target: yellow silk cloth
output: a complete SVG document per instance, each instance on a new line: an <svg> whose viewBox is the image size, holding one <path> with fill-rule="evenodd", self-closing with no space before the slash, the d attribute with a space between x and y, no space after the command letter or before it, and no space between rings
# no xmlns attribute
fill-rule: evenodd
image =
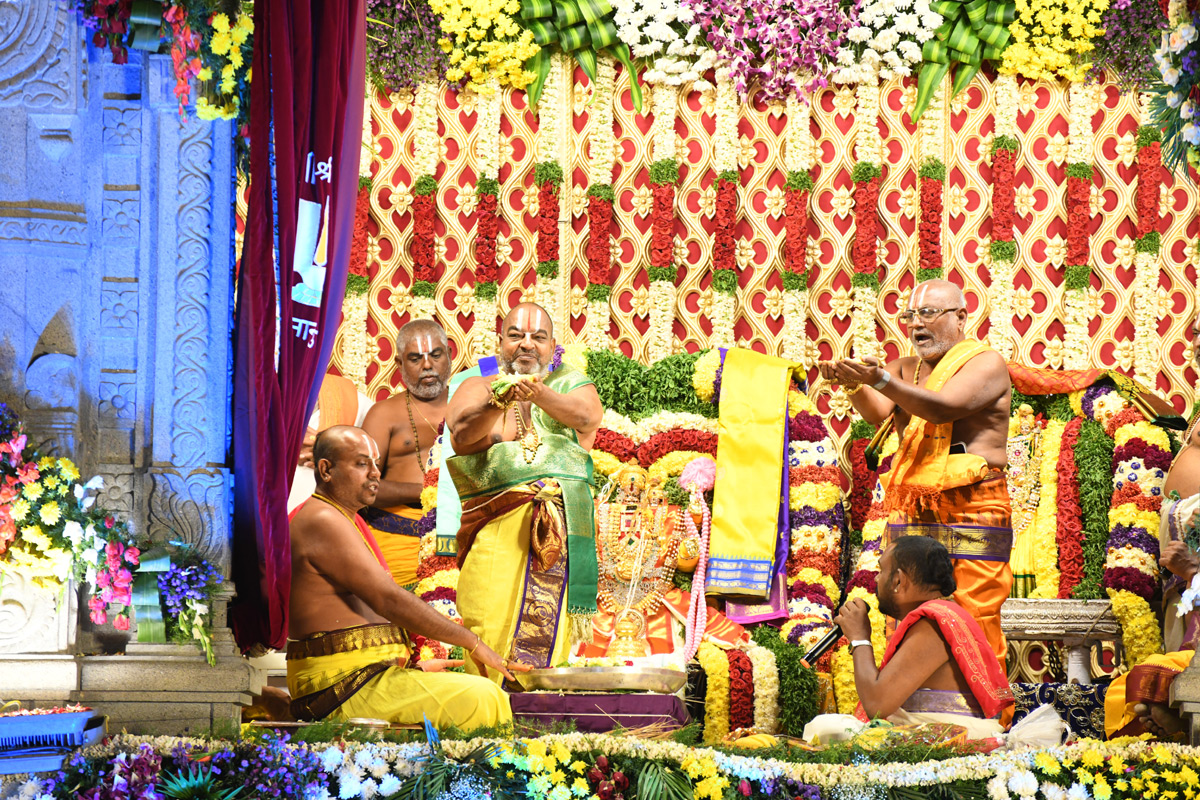
<svg viewBox="0 0 1200 800"><path fill-rule="evenodd" d="M485 643L503 657L512 657L512 644L521 609L527 564L530 557L530 543L534 509L533 504L525 504L487 523L476 535L472 547L461 568L458 584L457 605L465 626L476 632ZM562 602L558 611L557 628L549 664L553 667L567 660L570 644L567 603ZM487 677L499 683L503 678L499 673L489 670ZM473 673L477 667L469 658L465 666Z"/></svg>
<svg viewBox="0 0 1200 800"><path fill-rule="evenodd" d="M891 471L883 478L885 491L885 510L889 512L900 510L914 513L924 508L936 508L941 500L942 490L973 483L984 477L987 471L986 463L949 460L953 422L935 424L915 416L910 419L893 459ZM976 340L967 339L957 344L939 360L923 388L933 392L940 391L949 379L972 359L990 349Z"/></svg>
<svg viewBox="0 0 1200 800"><path fill-rule="evenodd" d="M416 532L416 524L423 516L421 510L404 505L382 510L403 520L411 521L412 534L392 532L368 523L371 532L383 554L393 578L398 585L410 589L416 585L420 537Z"/></svg>
<svg viewBox="0 0 1200 800"><path fill-rule="evenodd" d="M674 587L663 593L662 601L654 613L646 615L646 637L650 655L673 653L676 645L675 624L685 626L691 598L691 594ZM742 626L732 621L714 608L709 608L703 639L723 649L730 649L749 646L751 642L750 636ZM577 655L588 658L597 658L606 656L614 635L616 614L601 609L592 617L592 640L581 647Z"/></svg>
<svg viewBox="0 0 1200 800"><path fill-rule="evenodd" d="M396 643L363 647L347 652L287 659L287 677L289 693L295 699L328 690L361 670L382 664L389 665L360 686L327 716L332 719L345 720L353 718L381 719L396 724L421 724L426 717L438 728L452 725L466 730L505 723L511 720L511 711L507 695L494 684L472 676L455 673L428 673L400 666L407 662L408 652L405 645Z"/></svg>
<svg viewBox="0 0 1200 800"><path fill-rule="evenodd" d="M788 390L794 365L786 360L744 349L729 349L722 370L716 477L706 584L707 594L764 598L769 596L774 569L783 472L787 455L784 450Z"/></svg>
<svg viewBox="0 0 1200 800"><path fill-rule="evenodd" d="M1104 709L1106 737L1111 738L1117 735L1137 735L1145 731L1133 710L1134 705L1139 703L1167 705L1170 701L1170 686L1175 677L1189 666L1194 655L1195 650L1184 650L1152 655L1128 672L1119 676L1112 681L1105 697Z"/></svg>
<svg viewBox="0 0 1200 800"><path fill-rule="evenodd" d="M354 382L344 377L331 374L325 374L319 392L317 406L319 414L319 432L337 425L354 425L357 419L358 409L358 392Z"/></svg>

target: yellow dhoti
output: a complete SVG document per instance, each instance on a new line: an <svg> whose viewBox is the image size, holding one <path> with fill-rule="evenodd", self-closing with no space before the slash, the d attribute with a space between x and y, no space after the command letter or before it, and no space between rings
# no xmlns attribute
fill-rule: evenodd
<svg viewBox="0 0 1200 800"><path fill-rule="evenodd" d="M494 519L479 530L460 570L457 604L465 626L476 632L487 645L503 656L510 657L520 614L530 558L531 529L535 510L533 505L525 504ZM542 622L548 628L552 628L553 643L548 665L554 666L567 660L570 642L566 603L561 603L557 610L549 607L538 610L546 617ZM488 677L497 682L503 678L499 673L489 671ZM475 664L468 659L466 668L474 672Z"/></svg>
<svg viewBox="0 0 1200 800"><path fill-rule="evenodd" d="M1150 656L1127 673L1114 679L1106 693L1104 706L1106 735L1110 738L1117 736L1141 734L1145 730L1138 721L1133 709L1137 703L1167 705L1170 701L1170 686L1173 681L1192 661L1195 650L1185 650Z"/></svg>
<svg viewBox="0 0 1200 800"><path fill-rule="evenodd" d="M423 515L420 509L403 506L387 509L367 508L360 514L366 521L387 562L389 570L397 584L410 590L416 586L420 535L418 524Z"/></svg>
<svg viewBox="0 0 1200 800"><path fill-rule="evenodd" d="M464 730L507 723L512 719L508 698L498 686L473 676L454 673L430 673L404 668L409 653L400 630L390 625L367 625L288 642L287 676L293 714L300 720L370 718L401 724L420 724L426 717L438 728L454 726Z"/></svg>

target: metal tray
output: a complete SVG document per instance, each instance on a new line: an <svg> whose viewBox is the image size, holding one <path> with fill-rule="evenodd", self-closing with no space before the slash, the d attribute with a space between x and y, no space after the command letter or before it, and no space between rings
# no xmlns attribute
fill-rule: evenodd
<svg viewBox="0 0 1200 800"><path fill-rule="evenodd" d="M575 691L632 691L636 692L675 693L686 683L686 672L658 667L620 666L616 667L576 667L541 669L514 673L521 685L528 690Z"/></svg>

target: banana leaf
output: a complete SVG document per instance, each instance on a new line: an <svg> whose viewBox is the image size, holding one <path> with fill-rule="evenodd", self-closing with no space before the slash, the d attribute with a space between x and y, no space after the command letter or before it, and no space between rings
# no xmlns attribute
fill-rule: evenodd
<svg viewBox="0 0 1200 800"><path fill-rule="evenodd" d="M937 87L948 72L953 69L955 74L950 99L966 88L982 68L983 61L999 61L1012 36L1007 27L1015 17L1015 3L1010 0L935 0L929 7L943 16L943 23L922 48L923 63L918 74L917 95L912 114L914 124L927 108Z"/></svg>

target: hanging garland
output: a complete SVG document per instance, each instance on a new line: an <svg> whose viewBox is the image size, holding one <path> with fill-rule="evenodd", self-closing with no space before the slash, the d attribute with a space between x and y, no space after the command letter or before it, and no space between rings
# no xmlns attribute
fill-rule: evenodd
<svg viewBox="0 0 1200 800"><path fill-rule="evenodd" d="M852 170L854 186L855 232L852 255L854 296L852 327L853 349L858 358L881 356L882 348L876 337L875 317L879 285L877 246L878 232L878 200L881 177L881 138L878 133L879 91L878 76L872 75L871 79L863 81L856 89L857 107L856 162Z"/></svg>
<svg viewBox="0 0 1200 800"><path fill-rule="evenodd" d="M478 167L474 275L475 323L472 330L474 355L477 360L494 353L496 348L496 319L500 315L498 285L498 267L496 241L499 229L498 197L499 189L501 96L498 84L493 79L488 84L477 105L477 169Z"/></svg>
<svg viewBox="0 0 1200 800"><path fill-rule="evenodd" d="M918 171L920 216L919 225L919 259L916 282L944 278L941 237L943 212L943 196L946 168L942 156L944 149L943 120L946 96L945 81L941 80L937 86L925 114L921 116L918 126L921 161Z"/></svg>
<svg viewBox="0 0 1200 800"><path fill-rule="evenodd" d="M436 209L435 198L437 187L435 175L439 158L438 124L437 107L439 88L437 81L424 80L416 88L413 113L415 173L417 177L412 187L413 201L413 234L410 253L413 265L412 283L410 289L411 298L410 319L434 319L436 305L435 294L436 289L435 238Z"/></svg>
<svg viewBox="0 0 1200 800"><path fill-rule="evenodd" d="M1098 86L1074 82L1070 88L1070 111L1067 173L1067 257L1064 282L1065 302L1064 368L1069 369L1085 369L1088 364L1088 334L1087 299L1091 275L1089 260L1090 195L1093 176L1093 144L1092 119L1098 106Z"/></svg>
<svg viewBox="0 0 1200 800"><path fill-rule="evenodd" d="M703 731L703 741L707 744L714 744L723 741L730 731L730 678L729 663L724 653L714 645L708 642L702 642L697 653L697 658L707 677L707 690L705 696L705 709Z"/></svg>
<svg viewBox="0 0 1200 800"><path fill-rule="evenodd" d="M1012 293L1015 277L1016 244L1014 236L1015 198L1014 188L1015 174L1015 162L1018 148L1016 118L1018 100L1016 78L1011 75L999 75L996 84L995 132L992 149L992 168L993 172L992 205L993 222L989 254L991 260L989 294L990 315L988 342L1008 361L1013 355Z"/></svg>
<svg viewBox="0 0 1200 800"><path fill-rule="evenodd" d="M1057 546L1060 575L1057 595L1058 599L1069 599L1083 578L1083 517L1080 502L1080 489L1075 452L1083 419L1077 416L1069 422L1052 421L1047 429L1047 437L1055 425L1060 432L1058 443L1050 445L1057 448L1058 456L1052 472L1048 469L1054 452L1044 450L1042 474L1051 478L1055 483L1049 488L1058 511L1054 515L1046 514L1047 527L1055 529L1055 542ZM1043 484L1043 498L1047 489Z"/></svg>
<svg viewBox="0 0 1200 800"><path fill-rule="evenodd" d="M753 705L754 703L753 726L757 733L773 734L778 732L780 715L779 700L780 683L778 669L774 653L768 648L756 645L745 651L751 662L754 682Z"/></svg>
<svg viewBox="0 0 1200 800"><path fill-rule="evenodd" d="M713 271L710 288L713 295L711 320L712 325L711 346L729 348L734 347L735 306L738 287L735 256L737 232L739 174L737 170L738 116L737 95L727 68L721 68L717 73L714 146L714 164L717 172L713 264Z"/></svg>
<svg viewBox="0 0 1200 800"><path fill-rule="evenodd" d="M1158 370L1159 354L1157 348L1157 293L1160 267L1159 192L1162 177L1161 132L1152 124L1149 93L1143 93L1141 100L1141 124L1137 133L1137 162L1138 178L1136 198L1137 220L1137 238L1135 244L1134 312L1134 375L1143 385L1154 386Z"/></svg>
<svg viewBox="0 0 1200 800"><path fill-rule="evenodd" d="M612 182L614 159L613 111L612 105L615 77L615 65L611 59L603 58L598 61L593 95L595 99L591 112L594 116L590 146L588 202L589 238L586 250L588 262L588 285L586 290L587 340L591 349L607 349L611 347L610 326L610 297L612 289L612 242L613 208L615 197Z"/></svg>
<svg viewBox="0 0 1200 800"><path fill-rule="evenodd" d="M653 363L671 354L674 335L673 327L677 297L676 281L678 277L678 270L674 263L675 188L679 178L679 169L675 151L675 133L674 126L677 88L669 85L655 84L652 91L653 119L651 131L655 161L650 166L650 179L653 195L653 207L651 225L651 246L649 274L650 284L650 323L648 349L648 360Z"/></svg>
<svg viewBox="0 0 1200 800"><path fill-rule="evenodd" d="M806 103L789 94L786 103L787 124L784 156L787 175L785 187L786 199L784 226L785 234L784 268L781 275L784 293L783 355L787 360L809 366L807 347L808 273L807 262L809 197L813 187L811 171L815 161L815 148L810 126L811 107Z"/></svg>
<svg viewBox="0 0 1200 800"><path fill-rule="evenodd" d="M534 178L538 191L538 200L536 258L536 299L546 310L552 320L558 320L557 313L561 300L557 287L562 257L559 227L560 203L560 189L563 183L563 172L559 144L562 134L560 124L562 84L565 66L563 56L556 52L551 56L549 73L538 106L537 161Z"/></svg>
<svg viewBox="0 0 1200 800"><path fill-rule="evenodd" d="M754 726L754 697L755 693L753 667L751 660L745 652L735 649L724 651L728 660L730 687L730 728L747 730Z"/></svg>

